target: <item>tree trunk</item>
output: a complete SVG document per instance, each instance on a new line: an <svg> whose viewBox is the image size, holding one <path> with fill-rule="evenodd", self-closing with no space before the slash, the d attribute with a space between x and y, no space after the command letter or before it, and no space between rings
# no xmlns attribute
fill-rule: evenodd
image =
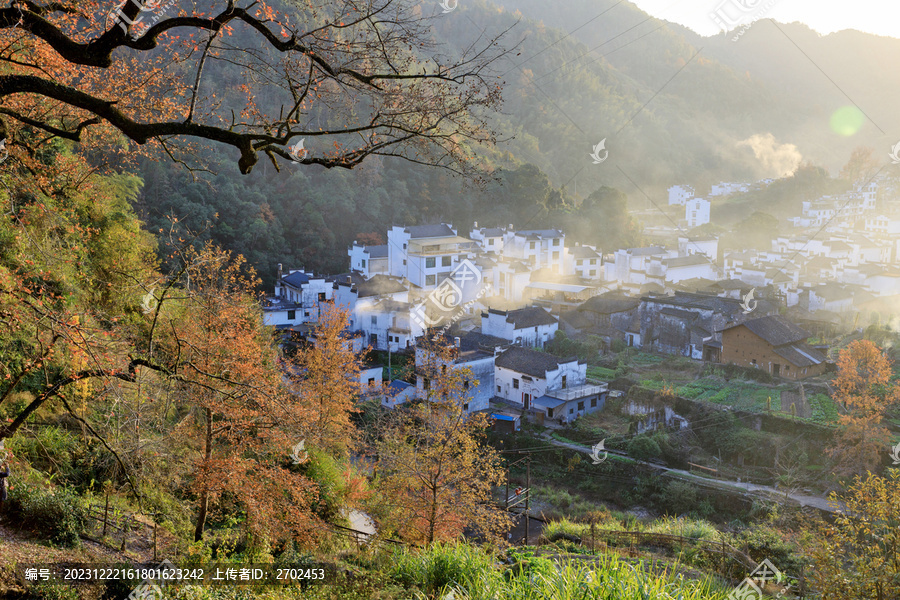
<svg viewBox="0 0 900 600"><path fill-rule="evenodd" d="M435 536L435 531L437 515L437 489L432 489L433 495L430 509L429 528L428 543L429 545L433 543Z"/></svg>
<svg viewBox="0 0 900 600"><path fill-rule="evenodd" d="M205 522L208 512L209 496L208 483L204 483L204 487L201 493L199 507L197 522L194 535L196 543L201 541L205 526ZM207 426L205 444L205 458L204 462L207 464L211 457L212 439L212 413L210 409L206 409Z"/></svg>

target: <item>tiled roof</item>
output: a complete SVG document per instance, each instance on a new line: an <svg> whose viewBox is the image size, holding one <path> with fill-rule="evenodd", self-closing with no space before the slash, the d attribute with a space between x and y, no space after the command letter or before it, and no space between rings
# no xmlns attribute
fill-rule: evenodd
<svg viewBox="0 0 900 600"><path fill-rule="evenodd" d="M585 246L578 246L569 249L574 258L578 259L591 258L600 258L601 256L598 252L589 248Z"/></svg>
<svg viewBox="0 0 900 600"><path fill-rule="evenodd" d="M437 224L433 225L407 226L404 231L410 234L411 238L440 237L454 237L456 235L448 225L444 224Z"/></svg>
<svg viewBox="0 0 900 600"><path fill-rule="evenodd" d="M365 246L365 252L369 254L370 258L380 258L388 256L388 244L383 245Z"/></svg>
<svg viewBox="0 0 900 600"><path fill-rule="evenodd" d="M784 358L797 367L807 367L820 364L825 361L825 357L822 353L805 343L798 343L777 347L773 349L775 353Z"/></svg>
<svg viewBox="0 0 900 600"><path fill-rule="evenodd" d="M781 346L798 342L803 342L809 337L809 333L783 317L779 315L772 315L764 317L748 320L737 326L743 325L756 335L763 339L773 346Z"/></svg>
<svg viewBox="0 0 900 600"><path fill-rule="evenodd" d="M497 227L498 228L482 228L480 231L482 235L486 238L497 237L501 237L505 231L501 228Z"/></svg>
<svg viewBox="0 0 900 600"><path fill-rule="evenodd" d="M577 359L560 359L550 354L514 346L505 351L496 358L495 365L521 373L542 378L546 377L546 372L556 370L560 363L569 362Z"/></svg>
<svg viewBox="0 0 900 600"><path fill-rule="evenodd" d="M638 307L640 303L639 299L630 297L616 292L607 292L607 293L590 298L579 306L577 310L591 312L601 314L609 314L629 311Z"/></svg>
<svg viewBox="0 0 900 600"><path fill-rule="evenodd" d="M558 320L541 307L527 307L506 312L489 308L490 313L506 316L506 322L514 324L514 329L521 329L538 326L547 325L558 323Z"/></svg>
<svg viewBox="0 0 900 600"><path fill-rule="evenodd" d="M308 283L310 279L309 275L301 271L297 271L286 276L282 277L282 282L293 287L297 287L298 288L302 285Z"/></svg>
<svg viewBox="0 0 900 600"><path fill-rule="evenodd" d="M709 263L709 259L704 256L697 255L695 254L690 256L666 259L663 261L667 266L669 268L675 268L705 265Z"/></svg>
<svg viewBox="0 0 900 600"><path fill-rule="evenodd" d="M386 294L390 294L407 291L407 288L397 280L383 275L375 275L370 279L357 284L358 298Z"/></svg>

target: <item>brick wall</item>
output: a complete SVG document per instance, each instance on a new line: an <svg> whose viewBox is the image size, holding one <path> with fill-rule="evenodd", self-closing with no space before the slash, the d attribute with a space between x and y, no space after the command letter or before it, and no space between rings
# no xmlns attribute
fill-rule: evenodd
<svg viewBox="0 0 900 600"><path fill-rule="evenodd" d="M733 363L744 367L759 368L771 374L790 379L796 380L824 373L826 367L825 363L809 367L805 373L774 352L770 344L754 334L744 326L740 326L723 331L721 362L726 363ZM779 372L775 373L775 364L780 366Z"/></svg>

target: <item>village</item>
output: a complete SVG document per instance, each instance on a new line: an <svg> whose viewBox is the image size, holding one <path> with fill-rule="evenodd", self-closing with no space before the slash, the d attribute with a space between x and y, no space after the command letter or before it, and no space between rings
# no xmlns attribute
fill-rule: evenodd
<svg viewBox="0 0 900 600"><path fill-rule="evenodd" d="M644 235L660 240L656 244L604 254L596 247L567 242L564 230L472 226L467 233L448 223L391 227L384 245L353 244L348 250L350 273L323 277L303 270L279 270L274 294L264 302L265 323L290 336L309 337L324 303L332 302L350 313L348 334L357 353L367 349L413 360L416 368L403 380L377 362L361 373L362 389L384 389L382 404L388 408L425 395L429 383L424 365L429 358L421 341L438 335L454 347L453 366L469 369L478 383L464 408L469 412L488 411L500 427L518 428L523 417L542 424L566 424L604 407L611 382L589 377L586 361L545 352L545 347L560 334L571 340L602 340L601 353L615 347L685 357L700 364L731 365L761 371L777 379L797 382L824 375L832 369L826 340L837 331L859 325L860 313L888 313L900 288L900 272L892 265L900 247L900 227L880 210L875 215L878 179L844 196L803 203L803 214L791 220L795 235L774 237L769 248L720 249L716 236L689 237L684 231L709 222L710 200L696 197L691 186L673 186L669 191L669 211L684 211L684 218L674 226L649 228ZM710 187L711 200L772 183L768 179L754 184L724 183ZM894 190L884 182L882 192ZM865 232L855 230L865 221Z"/></svg>

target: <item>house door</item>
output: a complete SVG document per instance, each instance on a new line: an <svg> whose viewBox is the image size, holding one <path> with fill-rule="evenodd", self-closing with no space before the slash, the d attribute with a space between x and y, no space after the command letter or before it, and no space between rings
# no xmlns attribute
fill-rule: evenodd
<svg viewBox="0 0 900 600"><path fill-rule="evenodd" d="M526 410L530 408L530 401L531 397L530 394L524 393L523 394L523 401L524 407Z"/></svg>
<svg viewBox="0 0 900 600"><path fill-rule="evenodd" d="M780 376L781 365L777 363L773 363L773 375L776 376Z"/></svg>

